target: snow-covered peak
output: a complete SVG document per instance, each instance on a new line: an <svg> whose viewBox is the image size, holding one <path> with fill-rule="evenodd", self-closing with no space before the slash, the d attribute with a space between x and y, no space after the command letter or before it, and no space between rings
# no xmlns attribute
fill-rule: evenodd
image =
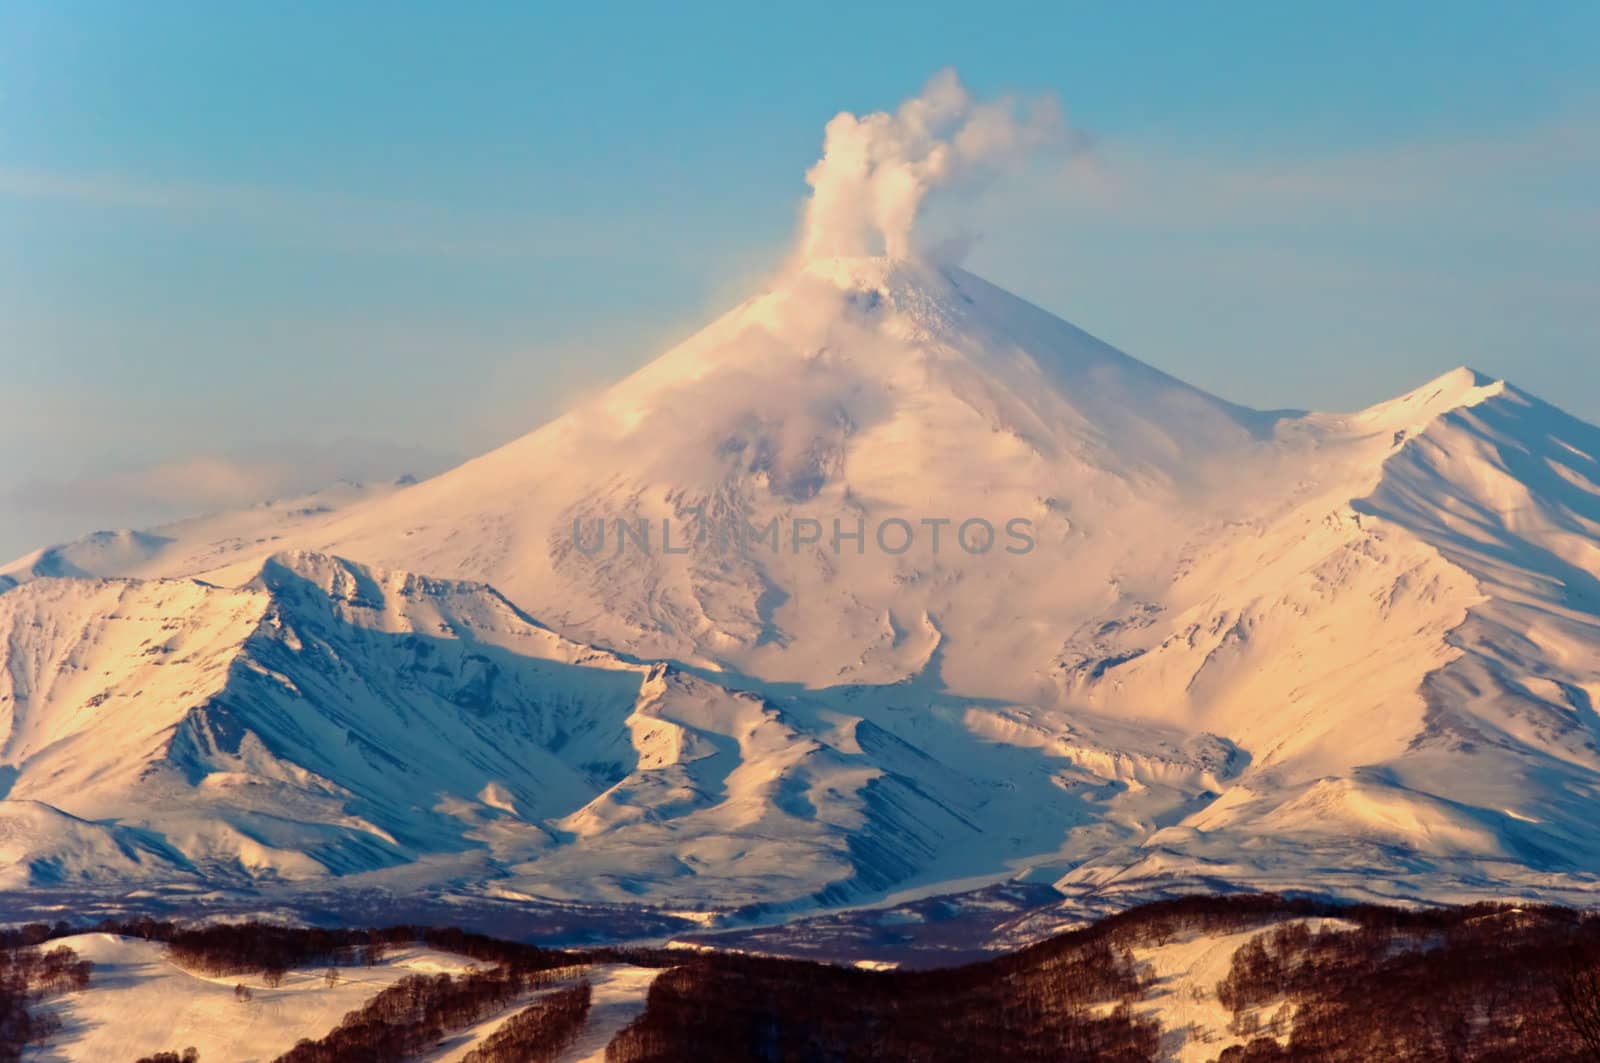
<svg viewBox="0 0 1600 1063"><path fill-rule="evenodd" d="M1508 385L1504 382L1462 365L1396 398L1372 406L1352 416L1352 422L1363 427L1378 429L1415 429L1452 410L1475 405L1504 392Z"/></svg>
<svg viewBox="0 0 1600 1063"><path fill-rule="evenodd" d="M138 811L194 864L298 876L439 856L492 860L524 888L561 888L571 900L671 895L698 903L883 888L914 876L1022 870L1096 887L1195 871L1267 888L1322 888L1332 878L1384 875L1410 895L1430 883L1565 884L1600 872L1600 849L1584 834L1600 784L1593 715L1600 684L1600 430L1466 367L1356 414L1262 414L1229 404L1138 361L970 273L909 258L813 258L598 398L524 437L430 481L336 506L298 506L133 535L95 536L0 574L35 583L0 593L0 716L13 795L92 820ZM126 840L26 814L82 851L61 866L91 866ZM200 575L207 583L70 580L110 573ZM731 521L763 536L727 550Z"/></svg>
<svg viewBox="0 0 1600 1063"><path fill-rule="evenodd" d="M842 258L817 258L798 266L797 277L825 282L859 301L863 299L887 299L892 304L905 304L914 301L941 301L960 298L945 268L924 259L892 258L885 256L842 256Z"/></svg>
<svg viewBox="0 0 1600 1063"><path fill-rule="evenodd" d="M937 267L924 260L883 256L836 256L816 258L806 261L799 268L803 274L829 281L844 290L889 289L916 286L938 285L942 278Z"/></svg>

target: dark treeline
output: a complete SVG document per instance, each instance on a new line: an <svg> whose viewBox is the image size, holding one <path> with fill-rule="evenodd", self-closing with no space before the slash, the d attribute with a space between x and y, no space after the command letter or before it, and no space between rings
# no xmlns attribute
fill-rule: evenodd
<svg viewBox="0 0 1600 1063"><path fill-rule="evenodd" d="M381 929L335 930L247 922L190 928L173 927L156 939L165 941L176 963L214 975L263 970L270 975L293 968L327 964L372 965L381 962L390 950L401 945L420 944L489 964L513 968L519 971L535 971L573 964L577 958L568 952L501 940L452 928L394 927Z"/></svg>
<svg viewBox="0 0 1600 1063"><path fill-rule="evenodd" d="M585 1024L591 1004L591 986L585 983L551 993L509 1019L463 1058L463 1063L552 1063L575 1041Z"/></svg>
<svg viewBox="0 0 1600 1063"><path fill-rule="evenodd" d="M477 1023L529 991L558 984L564 975L559 971L501 966L488 971L475 971L454 977L447 975L411 975L377 994L361 1008L348 1013L335 1029L319 1040L303 1040L278 1059L277 1063L393 1063L432 1048L449 1033Z"/></svg>
<svg viewBox="0 0 1600 1063"><path fill-rule="evenodd" d="M188 969L211 975L222 975L261 971L271 983L289 969L329 964L374 965L380 962L392 947L411 943L413 936L408 927L385 930L330 930L249 922L195 927L173 927L153 939L165 942L174 962Z"/></svg>
<svg viewBox="0 0 1600 1063"><path fill-rule="evenodd" d="M408 928L415 940L436 949L520 972L538 971L593 962L591 955L581 951L547 948L500 939L455 928L414 928Z"/></svg>
<svg viewBox="0 0 1600 1063"><path fill-rule="evenodd" d="M928 972L858 972L794 961L711 954L682 959L653 985L645 1012L607 1050L613 1063L650 1061L976 1059L1095 1061L1158 1059L1158 1031L1120 1007L1141 997L1148 986L1125 950L1193 936L1265 929L1236 955L1229 975L1217 986L1218 1000L1235 1013L1235 1029L1248 1039L1264 1014L1279 1020L1277 1029L1221 1054L1221 1063L1600 1063L1600 917L1567 909L1483 905L1456 909L1402 909L1256 896L1189 898L1135 908L997 959L951 970ZM1298 920L1317 916L1345 919L1357 927L1313 932Z"/></svg>
<svg viewBox="0 0 1600 1063"><path fill-rule="evenodd" d="M181 1052L173 1051L161 1052L140 1058L136 1063L199 1063L200 1057L198 1051L192 1047L188 1047Z"/></svg>
<svg viewBox="0 0 1600 1063"><path fill-rule="evenodd" d="M1236 1028L1250 1032L1252 1011L1285 1002L1294 1005L1286 1044L1263 1036L1221 1054L1223 1063L1363 1063L1368 1060L1485 1063L1569 1063L1600 1060L1600 1029L1591 1030L1587 1044L1573 1008L1599 1005L1595 972L1600 969L1600 918L1566 909L1482 906L1411 914L1396 921L1363 910L1359 930L1312 932L1302 924L1281 926L1259 936L1235 954L1229 975L1218 987L1218 1000L1236 1013Z"/></svg>
<svg viewBox="0 0 1600 1063"><path fill-rule="evenodd" d="M20 932L10 932L0 943L0 1063L11 1063L19 1058L27 1045L45 1040L59 1028L59 1021L51 1012L39 1010L36 1005L49 996L86 988L90 981L92 965L64 946L47 949L41 948Z"/></svg>
<svg viewBox="0 0 1600 1063"><path fill-rule="evenodd" d="M583 954L498 939L453 928L406 926L358 929L331 929L271 924L254 921L197 925L145 918L129 920L107 920L81 928L63 922L0 930L0 950L38 945L56 938L90 931L165 943L174 961L189 969L215 975L263 971L269 973L331 964L358 965L379 963L393 948L417 943L490 964L527 972L586 962Z"/></svg>
<svg viewBox="0 0 1600 1063"><path fill-rule="evenodd" d="M281 1059L287 1063L399 1060L431 1049L446 1035L497 1013L534 989L561 987L583 964L616 962L663 968L640 1017L607 1048L612 1063L914 1059L928 1061L987 1059L1129 1063L1157 1059L1161 1032L1134 1007L1149 991L1149 971L1136 963L1130 950L1206 935L1262 930L1237 955L1215 991L1247 1043L1220 1053L1221 1063L1433 1063L1600 1063L1600 916L1568 909L1490 905L1451 909L1401 909L1254 895L1199 897L1144 905L982 963L929 971L867 971L796 960L667 949L552 950L450 929L323 930L252 923L195 927L148 919L102 923L89 928L39 924L0 932L0 1030L10 1059L49 1030L51 1016L33 1006L44 995L80 986L89 969L66 950L48 949L51 939L89 929L164 942L178 962L213 974L372 962L397 945L419 943L475 959L485 968L459 976L413 976L380 993L319 1041L303 1041ZM587 985L560 988L512 1018L477 1050L473 1063L547 1059L581 1030L590 1005ZM1294 921L1317 916L1343 919L1356 927L1314 931Z"/></svg>
<svg viewBox="0 0 1600 1063"><path fill-rule="evenodd" d="M1029 956L936 971L878 972L738 955L704 954L662 974L652 986L644 1013L611 1042L606 1058L614 1063L698 1061L922 1060L1095 1061L1099 1063L1146 1063L1159 1046L1159 1028L1130 1014L1125 1005L1141 996L1143 984L1134 960L1102 938L1059 948L1031 950Z"/></svg>

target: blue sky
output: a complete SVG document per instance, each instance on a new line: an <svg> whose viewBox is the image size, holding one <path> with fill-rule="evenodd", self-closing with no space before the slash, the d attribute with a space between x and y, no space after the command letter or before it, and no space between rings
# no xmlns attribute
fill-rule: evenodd
<svg viewBox="0 0 1600 1063"><path fill-rule="evenodd" d="M135 4L0 4L0 454L0 555L100 526L146 522L338 474L377 474L471 454L537 425L573 396L623 374L748 294L785 254L825 122L837 111L889 109L951 65L976 95L1053 93L1089 149L1072 163L1013 175L964 207L981 236L967 265L1145 360L1234 400L1265 407L1353 408L1385 398L1463 362L1509 378L1591 420L1600 420L1600 28L1600 5L1278 5L694 5Z"/></svg>

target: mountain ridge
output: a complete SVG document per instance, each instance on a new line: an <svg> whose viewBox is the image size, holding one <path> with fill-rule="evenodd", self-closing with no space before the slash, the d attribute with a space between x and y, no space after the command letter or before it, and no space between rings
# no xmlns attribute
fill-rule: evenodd
<svg viewBox="0 0 1600 1063"><path fill-rule="evenodd" d="M152 550L92 541L0 571L10 704L3 757L19 814L29 800L113 834L33 862L58 878L105 881L115 848L197 880L333 880L493 889L504 895L771 913L1007 876L1052 883L1067 896L1134 896L1195 881L1379 897L1584 896L1600 873L1600 848L1586 834L1600 779L1600 430L1466 366L1354 414L1247 411L1148 367L970 274L914 261L859 258L808 263L578 410L437 478L314 513L298 506L172 535ZM187 696L182 748L155 772L196 816L187 824L151 805L105 749L70 764L71 739L91 750L117 705L77 675L123 668L123 685L150 682L142 648L73 639L118 615L94 569L140 576L118 593L145 612L156 648L182 635L170 681ZM668 551L662 538L709 516L777 527L770 549ZM969 551L954 527L973 519L999 530L1024 520L1031 549ZM619 521L651 530L658 548L584 547L578 532ZM898 520L920 537L902 552L883 549L870 530ZM61 691L47 707L16 708L48 672ZM55 722L52 742L29 740L36 712ZM841 550L838 523L864 534ZM945 520L943 553L925 532Z"/></svg>

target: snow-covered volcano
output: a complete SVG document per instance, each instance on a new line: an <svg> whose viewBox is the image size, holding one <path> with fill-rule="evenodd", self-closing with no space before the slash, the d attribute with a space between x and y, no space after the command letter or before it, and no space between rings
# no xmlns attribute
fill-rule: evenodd
<svg viewBox="0 0 1600 1063"><path fill-rule="evenodd" d="M1171 578L1188 543L1237 515L1240 492L1256 493L1279 452L1271 444L1272 417L1230 406L1132 359L968 273L906 260L826 259L802 266L590 404L450 473L333 521L305 542L319 551L490 583L552 624L589 641L815 687L846 682L891 683L923 672L939 651L944 682L970 693L1038 698L1049 677L993 666L997 658L1044 664L1059 648L1065 625L1117 603L1152 598ZM637 533L619 544L618 520Z"/></svg>
<svg viewBox="0 0 1600 1063"><path fill-rule="evenodd" d="M105 881L132 874L216 879L391 874L577 900L630 898L708 907L837 901L983 876L1024 874L1082 891L1208 882L1426 897L1588 890L1600 861L1589 827L1600 791L1600 430L1465 368L1359 414L1256 413L1197 391L965 272L909 259L812 260L600 397L519 440L431 480L251 534L235 520L227 551L166 531L158 550L58 546L1 571L0 632L7 650L0 705L11 880ZM739 527L772 533L740 544L718 534Z"/></svg>

